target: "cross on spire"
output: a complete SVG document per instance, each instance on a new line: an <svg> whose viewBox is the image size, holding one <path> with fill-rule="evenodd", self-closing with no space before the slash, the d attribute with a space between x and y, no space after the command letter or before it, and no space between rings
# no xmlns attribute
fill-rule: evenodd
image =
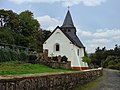
<svg viewBox="0 0 120 90"><path fill-rule="evenodd" d="M69 11L70 7L70 6L67 7Z"/></svg>

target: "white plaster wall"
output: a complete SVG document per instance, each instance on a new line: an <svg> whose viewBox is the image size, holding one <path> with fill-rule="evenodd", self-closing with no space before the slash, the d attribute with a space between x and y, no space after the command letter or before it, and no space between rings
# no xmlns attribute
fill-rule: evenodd
<svg viewBox="0 0 120 90"><path fill-rule="evenodd" d="M85 56L84 55L84 48L80 48L80 53L81 57ZM82 67L88 67L88 64L84 62L81 62L82 63ZM80 57L81 61L82 61L82 58L81 59Z"/></svg>
<svg viewBox="0 0 120 90"><path fill-rule="evenodd" d="M72 51L72 59L73 61L71 66L74 67L80 67L81 66L79 60L79 58L77 54L77 47L74 45L73 44Z"/></svg>
<svg viewBox="0 0 120 90"><path fill-rule="evenodd" d="M73 55L72 53L73 57L72 55L74 62L73 60L72 66L74 67L89 67L87 65L85 66L85 64L82 60L83 55L84 57L84 48L80 48L74 45L73 48ZM79 55L78 57L77 51L79 48Z"/></svg>

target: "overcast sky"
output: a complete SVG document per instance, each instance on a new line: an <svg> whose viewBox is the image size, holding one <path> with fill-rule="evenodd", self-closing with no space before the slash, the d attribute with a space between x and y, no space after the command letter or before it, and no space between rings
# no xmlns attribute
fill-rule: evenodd
<svg viewBox="0 0 120 90"><path fill-rule="evenodd" d="M34 13L34 17L40 22L41 26L43 29L54 30L55 27L59 25L60 26L61 26L64 19L67 11L69 9L66 7L70 6L70 10L75 27L76 25L77 30L77 34L80 39L83 43L86 48L87 52L94 52L95 50L98 46L103 47L105 46L107 49L114 48L115 44L119 44L120 46L120 0L0 0L0 9L2 9L13 10L14 12L19 13L23 11L28 10L32 11Z"/></svg>

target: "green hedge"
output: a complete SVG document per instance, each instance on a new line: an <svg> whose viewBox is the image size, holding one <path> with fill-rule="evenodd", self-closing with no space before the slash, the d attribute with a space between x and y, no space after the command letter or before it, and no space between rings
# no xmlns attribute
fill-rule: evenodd
<svg viewBox="0 0 120 90"><path fill-rule="evenodd" d="M62 62L67 62L68 58L65 56L64 55L61 59Z"/></svg>
<svg viewBox="0 0 120 90"><path fill-rule="evenodd" d="M20 52L9 50L2 50L1 48L0 53L0 62L13 61L17 61L15 60L20 61L26 61L27 59L27 54L24 52Z"/></svg>

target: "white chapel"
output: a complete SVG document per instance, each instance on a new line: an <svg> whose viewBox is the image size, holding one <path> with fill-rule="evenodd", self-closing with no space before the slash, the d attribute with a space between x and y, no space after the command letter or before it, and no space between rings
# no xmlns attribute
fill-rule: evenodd
<svg viewBox="0 0 120 90"><path fill-rule="evenodd" d="M57 26L50 35L44 43L43 45L43 49L46 50L47 48L48 52L48 56L51 56L52 53L54 56L60 56L58 55L65 56L66 56L71 63L71 67L74 69L83 70L83 69L87 69L88 67L87 63L86 63L82 61L82 57L83 57L85 52L85 48L84 46L78 37L77 38L76 31L77 31L73 23L73 22L69 9L68 11L65 18L62 26Z"/></svg>

